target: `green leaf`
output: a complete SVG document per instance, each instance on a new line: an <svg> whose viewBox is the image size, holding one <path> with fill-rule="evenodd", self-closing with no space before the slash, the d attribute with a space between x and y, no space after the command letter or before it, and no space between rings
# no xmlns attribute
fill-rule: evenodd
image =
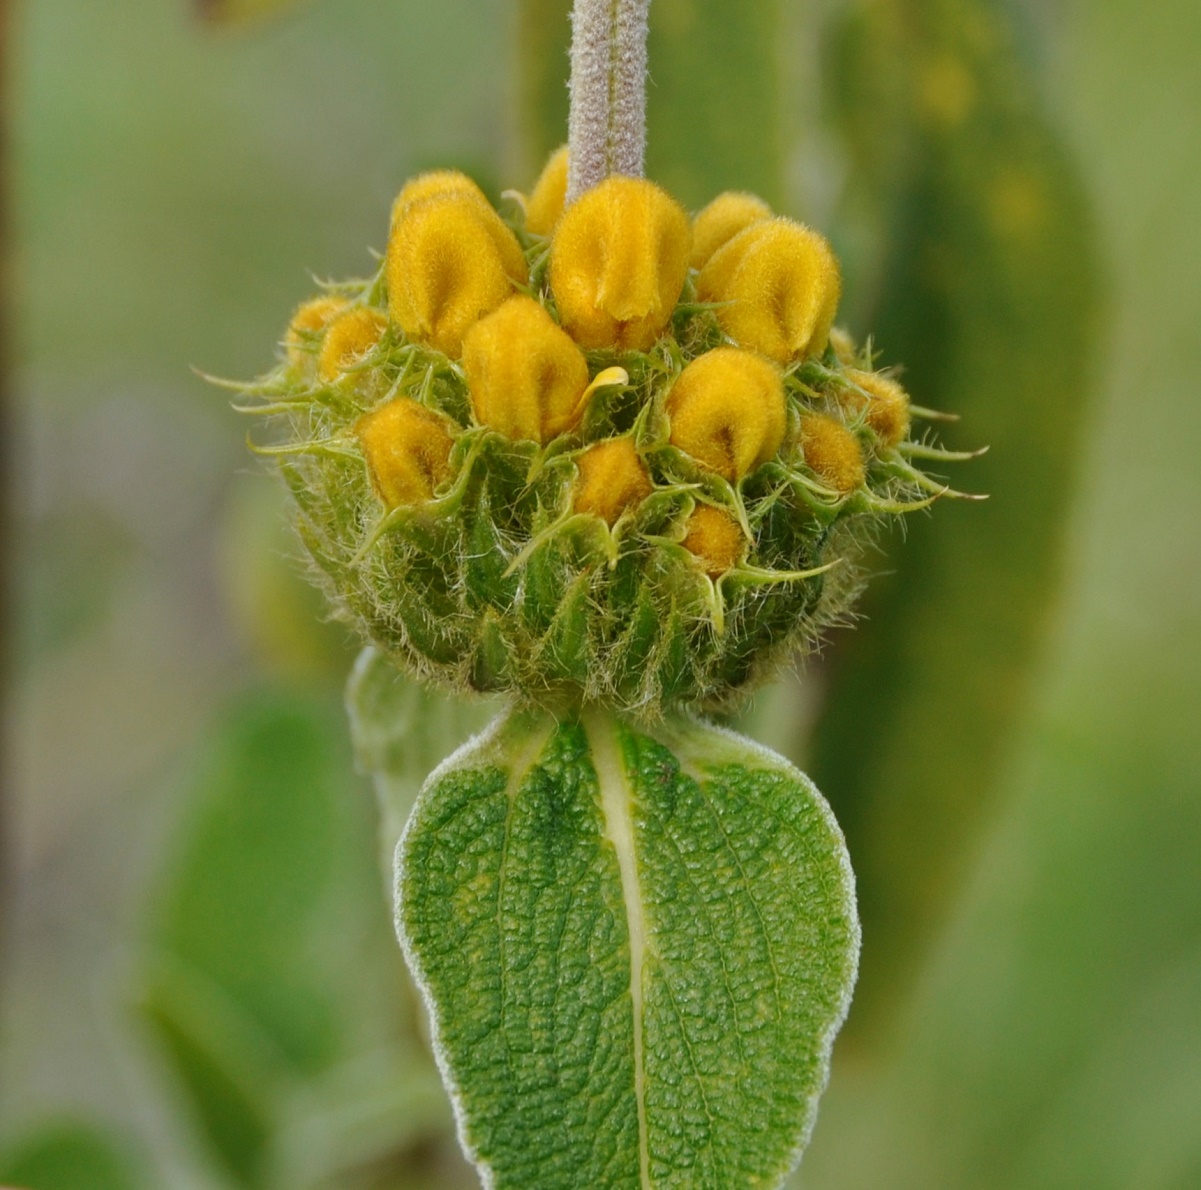
<svg viewBox="0 0 1201 1190"><path fill-rule="evenodd" d="M45 1126L21 1139L0 1156L0 1183L25 1190L134 1190L143 1184L134 1171L123 1145L114 1141L106 1132L82 1122L64 1121Z"/></svg>
<svg viewBox="0 0 1201 1190"><path fill-rule="evenodd" d="M398 925L409 961L431 1009L437 1054L454 1099L464 1146L497 1190L555 1190L588 1186L713 1188L779 1185L800 1154L826 1080L831 1044L849 1003L859 942L851 872L839 828L811 782L782 759L735 735L689 720L636 730L598 711L565 721L514 710L436 769L422 791L398 852Z"/></svg>
<svg viewBox="0 0 1201 1190"><path fill-rule="evenodd" d="M942 503L929 518L914 519L864 603L863 627L840 640L814 750L813 771L834 802L855 858L869 947L856 1023L878 1023L904 1000L899 993L961 881L963 864L992 808L1016 730L1021 727L1061 582L1063 548L1082 442L1089 430L1098 283L1093 223L1074 165L1047 120L995 7L975 0L902 0L862 5L843 35L830 76L854 163L851 208L873 207L889 243L882 277L851 276L847 293L881 292L880 308L852 330L874 333L885 363L901 362L915 402L961 415L961 424L943 435L955 447L990 445L990 453L954 474L953 483L990 494L987 504Z"/></svg>

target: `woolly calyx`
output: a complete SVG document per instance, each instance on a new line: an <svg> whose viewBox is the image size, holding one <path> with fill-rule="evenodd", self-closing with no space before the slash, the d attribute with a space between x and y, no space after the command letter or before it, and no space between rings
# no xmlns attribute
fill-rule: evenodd
<svg viewBox="0 0 1201 1190"><path fill-rule="evenodd" d="M564 209L567 188L569 160L567 146L562 146L551 155L525 203L525 230L532 235L543 236L551 235Z"/></svg>
<svg viewBox="0 0 1201 1190"><path fill-rule="evenodd" d="M716 251L698 275L697 292L702 301L724 303L716 313L723 330L741 346L755 350L784 364L825 350L842 291L839 265L826 239L810 229L785 217L751 223Z"/></svg>
<svg viewBox="0 0 1201 1190"><path fill-rule="evenodd" d="M764 357L736 348L721 347L697 357L683 370L667 397L666 407L670 420L670 442L700 463L724 476L731 484L741 479L776 455L783 441L787 422L786 404L782 376L778 367Z"/></svg>
<svg viewBox="0 0 1201 1190"><path fill-rule="evenodd" d="M389 321L382 313L372 308L359 306L340 314L328 325L318 357L317 368L319 376L327 382L335 381L339 375L364 359L377 344L387 327Z"/></svg>
<svg viewBox="0 0 1201 1190"><path fill-rule="evenodd" d="M362 449L373 486L383 504L390 509L423 503L432 499L436 488L448 475L448 460L453 443L444 420L412 399L398 398L387 403L360 419L353 428Z"/></svg>
<svg viewBox="0 0 1201 1190"><path fill-rule="evenodd" d="M843 406L853 411L864 409L866 422L885 446L895 447L907 436L910 428L910 402L905 390L893 377L848 367L844 374L855 387L844 390L840 398Z"/></svg>
<svg viewBox="0 0 1201 1190"><path fill-rule="evenodd" d="M539 303L523 295L514 296L473 326L463 341L463 365L475 420L514 440L529 440L544 444L577 425L583 413L583 398L589 382L588 365L582 352Z"/></svg>
<svg viewBox="0 0 1201 1190"><path fill-rule="evenodd" d="M773 217L771 208L757 196L742 192L727 191L718 196L697 214L693 221L693 245L690 266L698 270L703 269L715 252L746 227Z"/></svg>
<svg viewBox="0 0 1201 1190"><path fill-rule="evenodd" d="M710 578L718 578L733 569L746 550L747 542L741 527L728 513L706 504L698 504L685 523L686 532L682 542L683 547L696 557L702 568Z"/></svg>
<svg viewBox="0 0 1201 1190"><path fill-rule="evenodd" d="M498 214L469 194L450 191L436 193L402 207L389 239L385 263L390 315L409 337L451 357L458 358L465 333L483 316L500 306L528 276L523 252L512 230L502 222Z"/></svg>
<svg viewBox="0 0 1201 1190"><path fill-rule="evenodd" d="M577 458L578 478L573 491L572 505L575 512L596 515L612 527L625 512L636 509L653 491L651 479L632 439L626 436L597 443L583 451Z"/></svg>
<svg viewBox="0 0 1201 1190"><path fill-rule="evenodd" d="M306 301L295 310L289 324L285 339L288 362L298 366L308 362L318 336L337 316L349 308L349 302L341 296L327 295Z"/></svg>
<svg viewBox="0 0 1201 1190"><path fill-rule="evenodd" d="M279 368L246 388L276 431L268 447L293 495L299 534L336 613L407 671L458 690L503 691L557 713L591 703L649 722L678 707L717 707L738 700L782 659L816 644L824 627L843 618L861 581L861 551L883 522L946 492L912 462L941 456L928 442L909 442L907 417L881 423L887 381L848 338L820 351L836 295L837 270L821 237L785 220L763 218L736 232L689 281L690 222L678 204L650 182L612 177L581 197L555 223L550 250L518 210L510 226L466 178L449 172L422 176L402 191L383 266L374 278L334 286L296 311ZM734 295L717 307L692 300L708 277ZM751 316L728 321L741 302Z"/></svg>
<svg viewBox="0 0 1201 1190"><path fill-rule="evenodd" d="M687 214L664 190L647 180L613 175L581 196L563 213L554 230L548 279L564 327L584 349L617 348L647 351L665 329L685 282L692 235Z"/></svg>

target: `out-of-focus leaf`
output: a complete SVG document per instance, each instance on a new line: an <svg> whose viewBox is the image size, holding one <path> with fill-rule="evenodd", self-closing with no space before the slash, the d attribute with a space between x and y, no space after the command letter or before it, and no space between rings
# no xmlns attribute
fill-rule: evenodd
<svg viewBox="0 0 1201 1190"><path fill-rule="evenodd" d="M143 1184L123 1146L103 1131L90 1125L73 1121L48 1125L18 1141L0 1155L0 1183L23 1190L135 1190Z"/></svg>
<svg viewBox="0 0 1201 1190"><path fill-rule="evenodd" d="M650 85L648 93L648 174L689 206L700 207L725 188L752 190L774 204L782 199L782 155L780 54L781 21L779 0L655 0L650 7ZM522 0L520 15L522 127L532 160L539 164L552 149L567 140L570 0Z"/></svg>
<svg viewBox="0 0 1201 1190"><path fill-rule="evenodd" d="M344 921L355 886L344 881L348 844L348 759L336 736L336 720L313 704L284 697L268 696L242 704L219 733L196 791L193 815L169 871L153 924L141 1003L173 1061L207 1137L226 1165L245 1185L261 1183L275 1100L287 1080L311 1076L326 1068L339 1053L340 1030L335 995L348 956L346 935L353 945L355 920Z"/></svg>
<svg viewBox="0 0 1201 1190"><path fill-rule="evenodd" d="M864 4L842 34L830 78L860 183L881 197L889 246L878 309L857 332L874 331L885 362L902 361L914 400L962 415L962 425L946 435L957 446L989 445L992 453L955 474L955 482L991 494L987 505L943 503L888 555L892 574L876 583L864 604L868 622L840 641L815 746L813 770L844 824L860 882L867 946L855 1021L868 1025L900 1000L904 979L953 892L980 822L994 804L998 775L1020 722L1060 584L1061 552L1081 441L1088 426L1097 272L1090 214L1073 165L1039 108L1032 84L1016 63L1009 33L992 6L975 0L900 0Z"/></svg>

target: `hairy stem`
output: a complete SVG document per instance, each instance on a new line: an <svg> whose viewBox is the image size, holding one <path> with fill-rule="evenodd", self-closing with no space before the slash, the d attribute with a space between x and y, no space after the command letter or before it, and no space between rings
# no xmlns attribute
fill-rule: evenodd
<svg viewBox="0 0 1201 1190"><path fill-rule="evenodd" d="M569 124L570 166L567 198L570 202L614 172L638 177L644 173L648 11L650 0L575 0L572 20L571 93Z"/></svg>

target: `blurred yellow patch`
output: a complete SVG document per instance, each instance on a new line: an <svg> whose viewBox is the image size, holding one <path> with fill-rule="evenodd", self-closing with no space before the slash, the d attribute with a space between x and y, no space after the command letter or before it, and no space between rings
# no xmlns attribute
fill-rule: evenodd
<svg viewBox="0 0 1201 1190"><path fill-rule="evenodd" d="M693 220L693 243L690 266L700 270L718 249L747 227L772 217L772 210L763 200L752 194L741 192L727 191L714 198Z"/></svg>
<svg viewBox="0 0 1201 1190"><path fill-rule="evenodd" d="M718 249L698 276L698 296L705 301L728 303L716 310L720 325L737 343L783 363L825 350L841 293L841 278L838 263L826 239L803 225L782 217L753 223Z"/></svg>
<svg viewBox="0 0 1201 1190"><path fill-rule="evenodd" d="M581 351L538 302L521 294L508 299L494 312L473 325L463 341L463 363L476 421L514 439L544 443L577 425L583 413L583 398L588 386L588 366Z"/></svg>
<svg viewBox="0 0 1201 1190"><path fill-rule="evenodd" d="M749 544L739 523L727 513L710 505L698 504L687 521L683 547L696 556L707 574L716 579L739 563Z"/></svg>
<svg viewBox="0 0 1201 1190"><path fill-rule="evenodd" d="M576 512L591 513L613 525L624 512L635 507L652 492L651 480L631 438L627 436L600 442L584 451L577 459L579 474L573 497L573 507Z"/></svg>
<svg viewBox="0 0 1201 1190"><path fill-rule="evenodd" d="M800 442L806 464L830 489L846 494L860 486L865 480L865 467L859 444L854 435L835 419L819 414L811 414L801 419Z"/></svg>
<svg viewBox="0 0 1201 1190"><path fill-rule="evenodd" d="M858 357L858 352L853 339L847 331L840 327L832 327L829 334L829 343L833 348L837 359L844 365L852 365Z"/></svg>
<svg viewBox="0 0 1201 1190"><path fill-rule="evenodd" d="M562 146L550 156L525 204L526 216L526 230L532 234L542 236L550 236L563 211L568 181L569 158L567 146Z"/></svg>
<svg viewBox="0 0 1201 1190"><path fill-rule="evenodd" d="M527 282L525 259L517 239L494 211L469 194L444 191L416 201L404 207L392 230L385 259L390 313L408 335L456 359L460 354L464 335L480 318L496 309L512 295L514 285Z"/></svg>
<svg viewBox="0 0 1201 1190"><path fill-rule="evenodd" d="M989 188L988 210L995 228L1003 235L1018 240L1026 239L1040 232L1047 223L1050 206L1043 179L1030 170L1009 166L1002 169Z"/></svg>
<svg viewBox="0 0 1201 1190"><path fill-rule="evenodd" d="M841 390L839 398L842 404L849 409L858 410L867 404L866 421L885 447L894 447L907 436L910 425L910 402L907 392L896 380L884 375L847 368L845 377L866 393L866 397L852 389Z"/></svg>
<svg viewBox="0 0 1201 1190"><path fill-rule="evenodd" d="M367 307L357 307L339 315L328 326L318 358L318 373L324 381L333 381L344 371L360 361L374 348L387 326L387 320L381 312Z"/></svg>
<svg viewBox="0 0 1201 1190"><path fill-rule="evenodd" d="M477 200L487 211L492 209L485 194L475 181L466 174L456 170L437 170L421 174L411 179L403 186L393 203L391 214L391 226L395 226L397 219L410 207L429 198L451 195L460 195Z"/></svg>
<svg viewBox="0 0 1201 1190"><path fill-rule="evenodd" d="M435 490L449 475L448 461L452 443L445 419L409 398L399 398L384 405L359 420L354 429L363 450L375 490L385 504L390 508L426 502L432 498Z"/></svg>
<svg viewBox="0 0 1201 1190"><path fill-rule="evenodd" d="M960 127L968 117L977 98L977 83L962 59L951 55L945 55L926 63L918 78L917 99L919 111L932 122L953 130Z"/></svg>
<svg viewBox="0 0 1201 1190"><path fill-rule="evenodd" d="M580 197L561 216L552 239L549 280L564 327L580 345L588 349L615 347L647 351L665 329L685 281L691 244L691 229L684 209L662 189L647 180L613 175Z"/></svg>
<svg viewBox="0 0 1201 1190"><path fill-rule="evenodd" d="M698 357L683 370L668 395L666 407L670 420L670 442L703 465L719 473L732 483L738 481L775 455L783 442L787 421L782 375L779 367L759 354L723 346Z"/></svg>
<svg viewBox="0 0 1201 1190"><path fill-rule="evenodd" d="M307 357L309 344L306 340L324 330L332 320L348 308L349 302L341 296L324 296L302 303L294 312L285 337L285 343L289 362L295 364Z"/></svg>

